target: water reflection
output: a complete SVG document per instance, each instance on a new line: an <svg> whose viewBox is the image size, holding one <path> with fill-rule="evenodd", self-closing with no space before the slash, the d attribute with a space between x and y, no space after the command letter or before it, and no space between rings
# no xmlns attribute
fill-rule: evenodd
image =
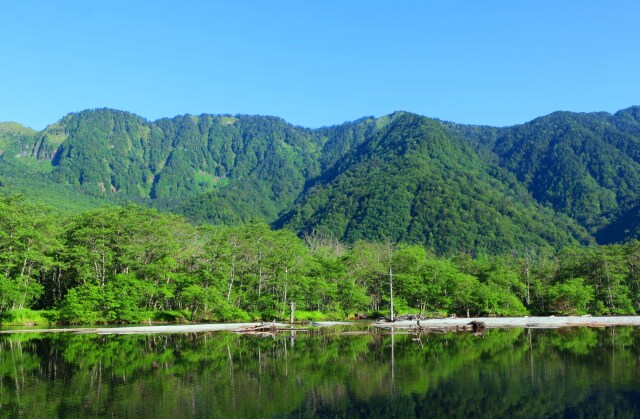
<svg viewBox="0 0 640 419"><path fill-rule="evenodd" d="M640 410L640 329L618 327L603 329L532 330L528 329L490 330L483 336L467 334L387 334L341 335L324 330L313 334L292 332L274 339L226 334L119 336L17 334L0 336L0 416L51 417L61 416L250 417L513 417L599 416L637 417Z"/></svg>

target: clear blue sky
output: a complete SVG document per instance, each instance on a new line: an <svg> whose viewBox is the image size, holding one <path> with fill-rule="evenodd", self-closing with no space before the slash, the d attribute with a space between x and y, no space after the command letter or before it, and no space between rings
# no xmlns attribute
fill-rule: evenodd
<svg viewBox="0 0 640 419"><path fill-rule="evenodd" d="M0 0L0 121L15 121L39 130L69 113L89 108L109 107L134 112L150 120L182 114L220 113L277 115L292 123L309 127L331 125L369 115L380 116L400 109L455 122L504 126L521 123L556 110L613 112L640 103L640 3L636 0L596 1L587 0L421 1L330 0L266 1L144 1Z"/></svg>

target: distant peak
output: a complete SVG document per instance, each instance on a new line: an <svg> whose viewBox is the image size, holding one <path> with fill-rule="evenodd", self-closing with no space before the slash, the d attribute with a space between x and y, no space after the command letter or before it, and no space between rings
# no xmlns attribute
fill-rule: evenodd
<svg viewBox="0 0 640 419"><path fill-rule="evenodd" d="M0 122L0 132L5 133L12 133L27 134L31 135L37 132L31 128L23 126L23 125L16 122Z"/></svg>

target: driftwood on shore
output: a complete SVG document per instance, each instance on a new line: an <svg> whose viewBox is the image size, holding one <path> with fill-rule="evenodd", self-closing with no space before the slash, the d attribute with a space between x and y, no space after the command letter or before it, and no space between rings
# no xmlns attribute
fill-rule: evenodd
<svg viewBox="0 0 640 419"><path fill-rule="evenodd" d="M260 323L262 324L242 327L231 331L237 333L248 335L274 335L277 331L277 326L273 323Z"/></svg>
<svg viewBox="0 0 640 419"><path fill-rule="evenodd" d="M423 316L419 314L408 314L404 315L396 315L393 320L391 320L391 316L388 316L380 318L376 320L376 323L387 323L405 321L418 321L427 319Z"/></svg>
<svg viewBox="0 0 640 419"><path fill-rule="evenodd" d="M640 316L597 316L517 317L451 318L434 318L415 320L404 320L401 315L398 321L392 322L361 323L339 322L314 322L310 326L333 326L352 325L362 327L366 326L382 329L389 329L409 331L415 329L420 332L443 332L459 330L473 330L472 322L482 322L486 328L538 328L593 327L631 326L640 327ZM98 328L94 327L17 329L0 329L0 334L29 333L108 334L132 334L187 333L216 332L221 331L256 332L265 327L265 323L229 323L223 324L164 325L113 327ZM277 331L306 331L306 329L291 329L288 324L276 323L266 323L267 328L275 326Z"/></svg>
<svg viewBox="0 0 640 419"><path fill-rule="evenodd" d="M307 329L301 329L289 327L283 327L283 325L275 323L260 323L262 324L246 326L233 330L231 330L232 332L247 335L253 335L274 336L278 332L294 331L295 332L303 332Z"/></svg>
<svg viewBox="0 0 640 419"><path fill-rule="evenodd" d="M483 334L486 330L486 326L484 322L477 321L473 321L468 324L468 326L471 326L472 331L475 333Z"/></svg>
<svg viewBox="0 0 640 419"><path fill-rule="evenodd" d="M483 335L486 331L486 326L484 322L477 321L473 321L465 324L447 325L446 326L442 325L435 326L423 323L422 324L418 321L410 327L408 329L411 333L418 334L425 332L430 333L465 332L473 332L474 334ZM399 330L407 330L406 326L403 325L398 327Z"/></svg>

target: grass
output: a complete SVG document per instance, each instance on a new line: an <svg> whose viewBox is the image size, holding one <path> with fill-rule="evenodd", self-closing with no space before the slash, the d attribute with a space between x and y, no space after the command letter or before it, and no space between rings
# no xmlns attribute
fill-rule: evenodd
<svg viewBox="0 0 640 419"><path fill-rule="evenodd" d="M206 190L210 190L215 188L227 185L229 182L229 178L222 178L206 172L200 171L195 173L194 173L193 177L197 184L202 188Z"/></svg>
<svg viewBox="0 0 640 419"><path fill-rule="evenodd" d="M49 326L59 324L69 324L86 325L109 324L111 323L100 318L84 319L78 319L69 323L62 321L57 310L43 310L17 309L0 312L0 326ZM191 323L191 313L187 310L165 310L163 311L141 311L134 314L126 323L131 324L180 324ZM260 321L274 321L289 322L289 313L282 316L274 312L269 315L262 313L238 313L234 316L222 319L217 316L195 319L195 322L237 322ZM295 315L295 322L305 322L339 320L343 320L348 317L344 313L296 310Z"/></svg>
<svg viewBox="0 0 640 419"><path fill-rule="evenodd" d="M50 160L39 160L33 157L26 156L14 159L18 164L25 167L29 171L33 173L49 173L53 170L53 166Z"/></svg>
<svg viewBox="0 0 640 419"><path fill-rule="evenodd" d="M220 123L224 125L228 125L235 124L235 123L237 120L237 118L232 116L221 116L220 119Z"/></svg>
<svg viewBox="0 0 640 419"><path fill-rule="evenodd" d="M48 326L56 323L58 315L57 311L53 310L43 310L39 311L28 309L16 309L5 311L0 313L0 325L5 326Z"/></svg>
<svg viewBox="0 0 640 419"><path fill-rule="evenodd" d="M336 320L336 317L330 313L325 313L318 311L310 311L296 310L295 315L295 322L308 321L321 321ZM289 320L288 316L286 320ZM337 318L341 318L341 316Z"/></svg>

